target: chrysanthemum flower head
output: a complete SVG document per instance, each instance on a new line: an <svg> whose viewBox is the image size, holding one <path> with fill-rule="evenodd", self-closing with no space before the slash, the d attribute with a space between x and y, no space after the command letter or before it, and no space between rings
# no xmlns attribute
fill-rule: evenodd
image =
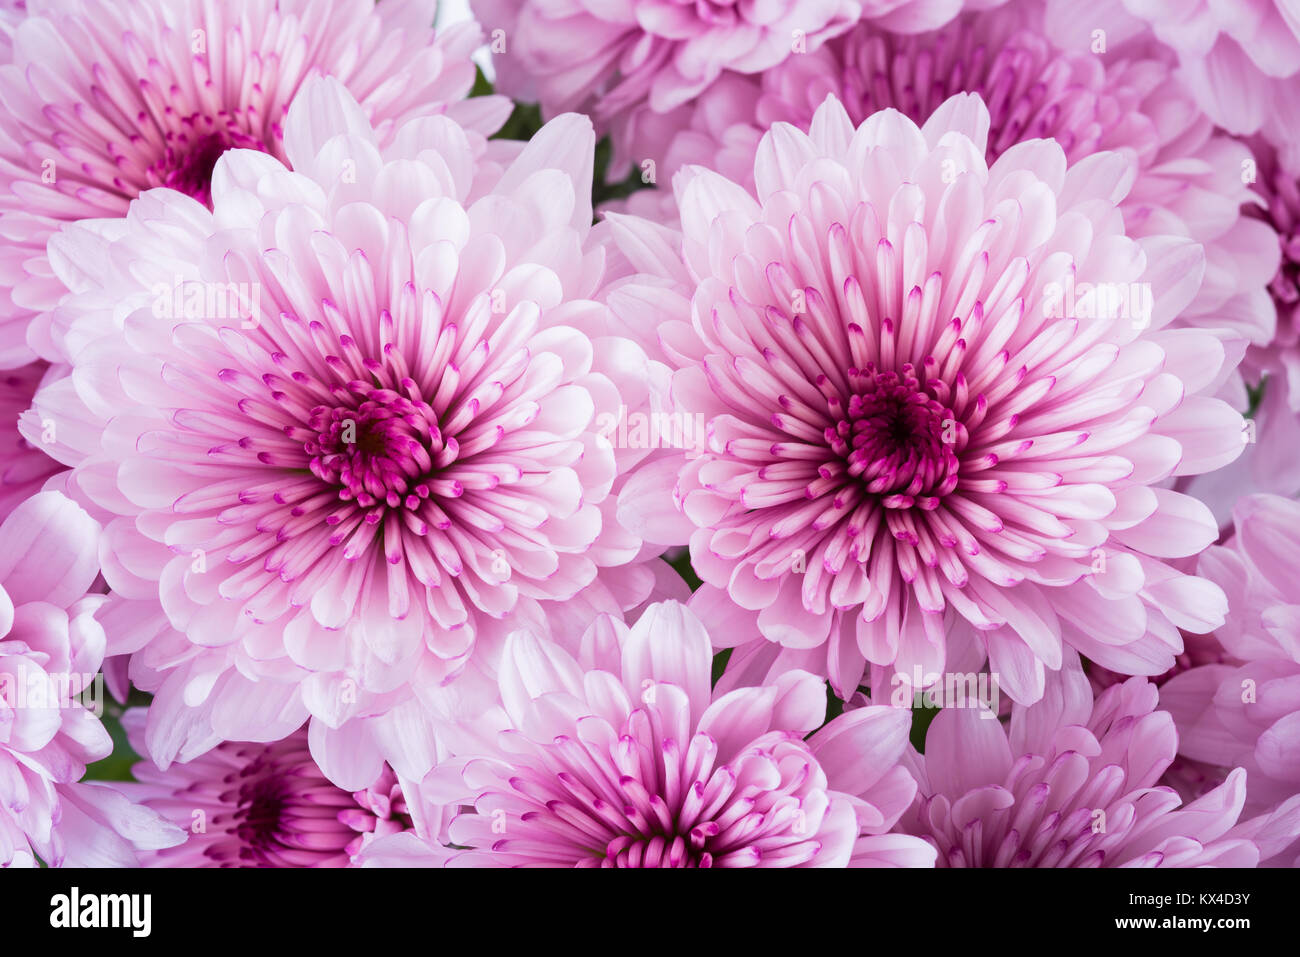
<svg viewBox="0 0 1300 957"><path fill-rule="evenodd" d="M615 157L610 170L621 174L629 161L642 162L633 145L671 134L691 115L685 105L718 82L726 84L730 76L758 74L790 59L798 59L861 19L909 33L941 26L962 8L962 0L782 0L766 3L707 0L696 4L671 0L618 0L612 3L583 0L473 0L476 13L492 37L498 88L511 96L541 104L545 116L572 109L590 114L599 133L612 133ZM965 0L971 6L994 6L1001 0Z"/></svg>
<svg viewBox="0 0 1300 957"><path fill-rule="evenodd" d="M807 736L825 722L825 682L807 672L789 671L768 686L738 688L720 696L710 691L711 642L698 620L679 603L655 604L630 628L610 616L595 622L570 652L554 641L518 631L507 640L499 673L500 708L467 723L453 748L459 754L441 764L421 783L422 798L452 815L443 846L420 847L412 836L374 842L375 860L441 861L454 866L703 867L930 866L931 850L916 839L887 833L915 793L915 783L897 763L906 745L910 714L882 705L844 714Z"/></svg>
<svg viewBox="0 0 1300 957"><path fill-rule="evenodd" d="M1254 371L1274 378L1271 389L1285 394L1292 412L1300 414L1300 160L1288 162L1280 152L1260 137L1251 140L1255 165L1254 187L1262 201L1261 206L1250 208L1250 213L1263 221L1272 233L1280 254L1277 270L1268 286L1277 312L1276 334L1263 348L1254 350L1248 361Z"/></svg>
<svg viewBox="0 0 1300 957"><path fill-rule="evenodd" d="M101 528L84 510L57 492L41 492L24 501L0 523L0 866L35 866L38 860L50 866L134 866L137 851L163 848L183 839L178 830L104 785L80 782L87 765L110 755L112 739L88 704L102 703L102 684L96 694L94 683L104 657L105 635L96 615L104 596L87 593L97 573L96 549Z"/></svg>
<svg viewBox="0 0 1300 957"><path fill-rule="evenodd" d="M1178 740L1170 714L1157 709L1157 689L1143 677L1133 677L1104 691L1095 702L1076 659L1052 678L1048 693L1035 705L1014 707L1009 730L982 707L942 709L927 730L924 757L912 756L921 791L900 824L900 830L925 837L938 850L938 867L1253 867L1294 838L1300 829L1297 807L1238 823L1246 798L1247 772L1237 768L1224 782L1185 807L1173 789L1156 784L1173 759Z"/></svg>
<svg viewBox="0 0 1300 957"><path fill-rule="evenodd" d="M196 0L47 0L36 4L14 31L12 61L0 68L0 211L4 221L0 262L0 321L3 332L0 366L9 367L31 361L33 349L48 359L59 358L52 344L37 329L29 346L24 333L33 314L50 308L63 290L45 258L45 243L62 222L123 215L130 201L149 188L166 185L208 203L215 160L227 149L256 149L284 160L284 116L306 78L326 72L345 84L385 141L409 118L445 112L481 135L493 133L509 113L509 103L500 97L464 100L476 76L470 55L481 39L476 26L467 23L433 35L433 0L227 0L218 4Z"/></svg>
<svg viewBox="0 0 1300 957"><path fill-rule="evenodd" d="M295 172L260 151L232 151L217 162L212 210L174 190L148 191L121 221L69 228L52 242L53 263L74 289L53 320L74 361L72 379L37 396L35 417L78 425L53 452L76 466L74 482L107 516L104 577L124 602L146 601L127 641L171 635L142 654L144 668L172 674L168 699L213 708L220 739L275 740L313 714L312 746L353 718L387 716L417 688L431 696L468 663L480 632L509 615L528 621L540 600L567 601L592 584L599 569L640 558L640 541L612 521L618 456L597 425L639 390L647 360L633 344L604 334L605 308L587 298L600 281L602 252L588 248L593 131L581 117L560 117L538 133L507 170L481 165L469 136L449 117L429 117L402 126L387 150L340 82L324 78L300 93L286 124L286 150ZM383 752L401 751L398 769L420 777L433 761L430 733L379 732L383 747L355 725L331 740L362 764L344 771L318 751L322 766L354 791L375 779ZM176 750L154 746L152 756L165 764Z"/></svg>
<svg viewBox="0 0 1300 957"><path fill-rule="evenodd" d="M651 130L631 148L636 155L656 158L661 183L686 164L705 165L752 190L755 151L769 125L786 121L806 131L826 95L838 97L855 126L880 109L895 108L921 125L954 94L978 93L990 111L985 153L989 164L1016 143L1039 138L1055 138L1071 164L1102 150L1121 151L1135 159L1136 178L1120 202L1128 236L1177 235L1200 243L1205 249L1204 276L1195 298L1180 313L1177 324L1210 330L1222 339L1234 361L1249 343L1259 347L1272 341L1276 322L1266 289L1277 259L1276 236L1248 212L1260 203L1251 189L1252 152L1214 127L1176 74L1172 56L1147 36L1102 49L1059 47L1069 35L1045 28L1045 4L1039 0L1023 0L991 10L968 10L938 29L902 34L865 20L818 48L755 77L730 76L706 92L693 107L685 130ZM634 194L627 205L640 214L674 222L677 214L668 189ZM1234 372L1223 392L1241 410L1248 408L1245 385Z"/></svg>
<svg viewBox="0 0 1300 957"><path fill-rule="evenodd" d="M1293 0L1238 0L1229 4L1211 0L1125 0L1100 6L1089 20L1080 20L1077 7L1067 0L1050 0L1049 29L1061 36L1072 36L1082 48L1098 29L1111 44L1148 31L1177 53L1182 77L1195 96L1198 107L1216 123L1234 134L1251 134L1262 130L1300 161L1300 136L1297 132L1300 108L1293 91L1300 72L1300 9Z"/></svg>
<svg viewBox="0 0 1300 957"><path fill-rule="evenodd" d="M1223 621L1223 594L1163 561L1200 552L1218 533L1206 506L1157 483L1219 467L1241 453L1244 423L1228 404L1211 396L1224 373L1225 351L1217 336L1169 327L1199 288L1203 259L1199 246L1177 236L1131 238L1117 206L1134 180L1131 157L1103 152L1070 165L1055 140L1027 140L985 165L988 114L977 96L953 97L920 128L894 110L880 111L855 129L838 100L828 99L806 133L779 123L762 140L754 170L756 195L710 171L692 168L676 179L685 265L674 267L666 231L635 219L615 218L620 242L663 289L690 291L690 320L662 323L659 341L678 369L672 386L677 408L709 422L707 451L683 465L675 494L689 531L693 566L706 583L757 616L757 631L788 648L826 648L826 672L843 696L855 689L867 663L908 675L942 673L949 646L978 649L1015 700L1034 701L1067 644L1124 673L1159 674L1182 648L1178 630L1208 631ZM722 632L741 642L754 632L739 625Z"/></svg>
<svg viewBox="0 0 1300 957"><path fill-rule="evenodd" d="M414 823L396 776L386 767L372 786L350 793L329 782L311 757L305 728L280 740L264 744L225 742L190 763L178 763L163 771L146 759L132 768L137 784L122 786L140 805L154 810L186 832L184 843L140 856L144 867L340 867L353 865L370 841L411 830ZM146 750L144 711L133 708L122 720L136 749Z"/></svg>
<svg viewBox="0 0 1300 957"><path fill-rule="evenodd" d="M1246 140L1252 155L1247 167L1255 200L1243 207L1244 214L1268 229L1273 245L1273 255L1256 258L1256 262L1277 265L1266 287L1276 316L1274 332L1264 342L1254 341L1241 367L1244 378L1263 392L1253 404L1250 440L1244 455L1230 467L1187 483L1185 489L1210 504L1222 526L1231 525L1233 509L1239 499L1258 493L1293 497L1300 493L1300 460L1292 452L1300 438L1300 150L1287 159L1287 153L1259 135Z"/></svg>
<svg viewBox="0 0 1300 957"><path fill-rule="evenodd" d="M473 4L486 28L502 30L497 69L507 92L532 93L549 110L575 109L585 104L595 106L595 115L606 121L624 109L645 103L662 113L690 99L718 78L724 68L743 73L760 72L846 28L863 12L857 0L818 0L812 3L755 4L726 2L691 5L655 0L644 3L574 3L561 0L528 0L518 3L478 0Z"/></svg>
<svg viewBox="0 0 1300 957"><path fill-rule="evenodd" d="M1197 572L1225 589L1232 613L1214 635L1224 660L1195 667L1174 676L1161 687L1161 703L1173 716L1179 731L1179 754L1193 761L1221 767L1244 767L1250 775L1247 809L1261 812L1274 809L1300 792L1300 586L1295 571L1300 558L1300 504L1291 499L1262 494L1241 499L1233 511L1234 532L1225 545L1210 548L1199 557Z"/></svg>

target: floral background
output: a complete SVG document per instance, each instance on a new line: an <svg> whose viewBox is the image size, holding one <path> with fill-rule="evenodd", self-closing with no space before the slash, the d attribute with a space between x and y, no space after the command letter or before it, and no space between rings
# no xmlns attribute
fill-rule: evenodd
<svg viewBox="0 0 1300 957"><path fill-rule="evenodd" d="M1291 867L1300 862L1300 1L1287 0L504 0L2 0L0 11L0 866Z"/></svg>

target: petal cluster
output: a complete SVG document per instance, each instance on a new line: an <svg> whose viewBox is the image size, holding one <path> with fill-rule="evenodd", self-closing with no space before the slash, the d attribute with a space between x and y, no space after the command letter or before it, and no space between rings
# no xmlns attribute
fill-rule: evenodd
<svg viewBox="0 0 1300 957"><path fill-rule="evenodd" d="M508 114L509 103L500 97L474 102L463 100L475 78L470 56L480 39L470 24L433 34L433 0L390 0L380 6L366 0L182 0L50 0L37 4L13 27L12 51L0 67L0 210L6 224L0 242L0 322L5 330L0 366L19 365L39 354L50 361L63 358L39 328L24 336L33 316L53 306L64 289L44 255L47 241L62 223L125 215L130 201L152 187L166 186L210 204L215 161L228 149L258 150L285 160L284 123L289 104L308 78L325 72L345 84L383 140L391 139L398 125L418 116L448 114L483 136L495 131Z"/></svg>
<svg viewBox="0 0 1300 957"><path fill-rule="evenodd" d="M150 191L110 228L69 227L51 243L55 265L75 290L51 316L77 372L36 396L40 417L87 423L61 448L80 494L104 512L113 554L104 577L137 614L166 616L160 640L140 650L150 691L171 674L190 705L205 701L225 738L275 739L313 715L318 735L413 704L415 687L431 695L465 668L482 633L544 601L567 601L595 582L599 567L628 564L641 546L613 520L616 452L598 432L596 418L634 396L647 362L631 344L600 333L603 307L586 298L602 274L600 250L584 249L590 225L590 125L577 116L557 119L504 169L490 162L450 117L422 118L400 127L387 149L342 84L330 78L308 88L289 113L285 143L294 172L260 151L232 150L217 164L211 210L173 190ZM352 725L338 745L359 764L321 760L341 780L372 779L379 766L370 731ZM393 741L392 729L376 732L402 753L403 771L418 776L432 763L431 739ZM137 623L122 638L132 642L149 631Z"/></svg>
<svg viewBox="0 0 1300 957"><path fill-rule="evenodd" d="M711 641L697 619L679 604L653 605L631 628L606 617L593 624L570 653L558 643L517 632L506 641L500 676L501 713L462 729L464 741L453 746L456 756L442 764L420 785L424 799L459 810L450 817L446 837L453 849L431 848L429 856L451 866L722 867L928 866L932 856L921 842L886 833L915 793L914 783L898 763L906 743L907 713L881 706L858 709L823 726L825 699L822 681L805 672L789 671L771 686L737 688L721 695L710 692Z"/></svg>
<svg viewBox="0 0 1300 957"><path fill-rule="evenodd" d="M148 761L135 767L136 784L129 791L140 805L153 810L186 832L184 843L141 855L143 865L157 867L340 867L352 865L371 841L410 830L414 826L397 779L387 767L371 786L351 794L330 783L311 758L306 732L301 730L269 745L226 742L196 760L164 772ZM125 724L135 735L135 744L143 750L143 715L136 711L126 715Z"/></svg>
<svg viewBox="0 0 1300 957"><path fill-rule="evenodd" d="M27 499L0 523L0 866L135 866L138 854L176 844L183 838L178 830L106 786L81 781L88 765L111 754L112 741L99 719L104 701L102 678L95 687L106 645L103 627L95 617L104 597L87 593L97 573L98 524L77 505L56 492L43 492Z"/></svg>
<svg viewBox="0 0 1300 957"><path fill-rule="evenodd" d="M856 128L833 96L817 112L809 134L779 122L763 138L754 167L755 194L705 169L691 168L676 179L686 269L657 278L693 289L686 318L659 327L663 351L678 368L672 386L675 405L708 421L708 451L683 463L674 494L688 523L693 566L706 583L752 611L765 638L791 647L827 646L826 670L841 693L856 687L866 665L941 673L950 647L974 646L1018 701L1033 702L1068 645L1126 673L1159 674L1182 648L1178 629L1209 631L1224 619L1223 593L1165 561L1197 553L1218 535L1211 513L1200 501L1160 486L1165 479L1217 469L1241 454L1243 423L1228 404L1214 396L1226 355L1219 338L1170 325L1196 294L1203 252L1180 236L1128 236L1118 204L1132 183L1132 163L1124 154L1099 153L1071 166L1055 140L1027 140L985 165L988 114L978 96L952 97L920 128L892 109L876 113ZM657 264L641 252L665 237L634 220L619 220L625 244L650 272Z"/></svg>
<svg viewBox="0 0 1300 957"><path fill-rule="evenodd" d="M1174 676L1161 688L1162 701L1177 722L1179 754L1192 761L1215 766L1242 766L1251 774L1250 808L1270 811L1300 792L1300 712L1295 699L1300 690L1300 591L1294 574L1300 551L1297 529L1300 508L1295 501L1267 494L1243 498L1233 511L1234 533L1225 545L1208 548L1197 560L1200 573L1223 587L1236 613L1214 635L1215 646L1223 650L1219 661L1201 663ZM1286 863L1294 864L1296 849L1292 847Z"/></svg>
<svg viewBox="0 0 1300 957"><path fill-rule="evenodd" d="M902 829L925 836L937 849L939 867L1253 867L1278 844L1294 838L1299 821L1278 822L1268 818L1238 823L1246 796L1246 771L1237 768L1224 782L1185 807L1172 788L1155 786L1172 759L1177 740L1171 715L1156 709L1156 689L1139 676L1108 689L1093 702L1083 674L1075 668L1063 675L1050 695L1032 706L1015 708L1008 729L982 709L944 709L928 730L926 755L917 761L921 792Z"/></svg>

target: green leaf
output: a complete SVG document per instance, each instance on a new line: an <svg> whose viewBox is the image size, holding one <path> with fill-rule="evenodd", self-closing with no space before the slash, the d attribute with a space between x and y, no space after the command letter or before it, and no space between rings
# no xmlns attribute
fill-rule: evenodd
<svg viewBox="0 0 1300 957"><path fill-rule="evenodd" d="M926 736L930 725L942 709L923 706L912 708L912 724L910 736L910 741L917 751L923 754Z"/></svg>
<svg viewBox="0 0 1300 957"><path fill-rule="evenodd" d="M528 141L543 125L539 106L535 104L516 103L513 112L501 129L491 137L497 139Z"/></svg>
<svg viewBox="0 0 1300 957"><path fill-rule="evenodd" d="M113 741L113 751L109 756L88 766L84 780L117 781L134 781L131 769L141 758L132 749L127 739L127 734L121 723L121 718L126 708L143 707L148 705L153 696L133 688L125 707L110 697L106 697L102 722Z"/></svg>
<svg viewBox="0 0 1300 957"><path fill-rule="evenodd" d="M690 562L690 557L688 552L684 550L673 559L665 559L687 583L693 593L702 585L702 581L695 572Z"/></svg>
<svg viewBox="0 0 1300 957"><path fill-rule="evenodd" d="M480 67L476 66L476 78L469 94L470 98L490 95L495 91L492 82L485 75Z"/></svg>
<svg viewBox="0 0 1300 957"><path fill-rule="evenodd" d="M713 660L711 685L715 686L722 676L734 649L728 648L715 655Z"/></svg>
<svg viewBox="0 0 1300 957"><path fill-rule="evenodd" d="M612 159L612 143L606 136L597 143L593 181L593 206L598 207L608 202L625 198L635 192L651 186L643 180L640 170L636 168L631 169L621 181L611 183L607 181L609 176L609 165Z"/></svg>

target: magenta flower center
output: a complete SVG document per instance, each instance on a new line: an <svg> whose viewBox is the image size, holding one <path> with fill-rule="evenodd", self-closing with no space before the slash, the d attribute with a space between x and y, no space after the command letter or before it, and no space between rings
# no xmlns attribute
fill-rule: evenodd
<svg viewBox="0 0 1300 957"><path fill-rule="evenodd" d="M510 792L499 792L477 803L484 831L496 820L490 806L500 801L518 812L519 825L506 819L491 847L494 852L540 854L558 863L608 867L727 867L803 863L822 847L817 833L826 804L824 775L801 739L775 731L756 740L725 765L715 765L718 745L706 734L694 734L685 746L648 726L659 719L639 710L609 749L562 734L553 744L541 747L543 765L509 780Z"/></svg>
<svg viewBox="0 0 1300 957"><path fill-rule="evenodd" d="M197 808L205 805L204 797L215 798L216 808L205 826L212 839L206 842L203 855L221 866L322 866L359 851L365 834L383 835L411 829L412 821L390 771L373 789L352 793L333 786L305 756L305 747L294 745L223 745L227 749L237 749L248 763L221 779L193 786L188 792ZM208 789L218 789L218 794L207 794Z"/></svg>
<svg viewBox="0 0 1300 957"><path fill-rule="evenodd" d="M229 149L253 149L265 151L267 147L260 140L245 133L228 121L223 127L214 118L196 115L182 119L180 129L166 133L166 149L149 171L149 179L158 181L160 185L185 193L211 208L211 185L214 168L221 155Z"/></svg>
<svg viewBox="0 0 1300 957"><path fill-rule="evenodd" d="M1278 170L1265 184L1264 192L1268 201L1267 209L1261 211L1249 205L1242 208L1247 215L1260 216L1274 228L1278 235L1282 256L1280 267L1269 288L1278 304L1288 308L1300 302L1300 181Z"/></svg>
<svg viewBox="0 0 1300 957"><path fill-rule="evenodd" d="M832 415L840 412L836 425L826 428L825 435L833 451L845 460L849 475L865 482L867 491L879 497L886 508L909 508L914 505L930 510L958 484L960 464L953 449L958 437L955 415L920 385L910 364L904 364L902 375L894 372L878 372L870 365L865 370L849 369L849 380L852 391L846 411L837 396L830 401Z"/></svg>
<svg viewBox="0 0 1300 957"><path fill-rule="evenodd" d="M432 494L428 478L434 467L433 453L440 453L441 465L454 458L454 449L448 449L441 439L434 410L423 400L404 397L393 391L354 383L347 390L355 401L332 408L321 404L312 409L308 429L312 434L302 445L310 457L309 469L323 481L339 487L339 498L367 507L385 502L389 507L415 509Z"/></svg>

